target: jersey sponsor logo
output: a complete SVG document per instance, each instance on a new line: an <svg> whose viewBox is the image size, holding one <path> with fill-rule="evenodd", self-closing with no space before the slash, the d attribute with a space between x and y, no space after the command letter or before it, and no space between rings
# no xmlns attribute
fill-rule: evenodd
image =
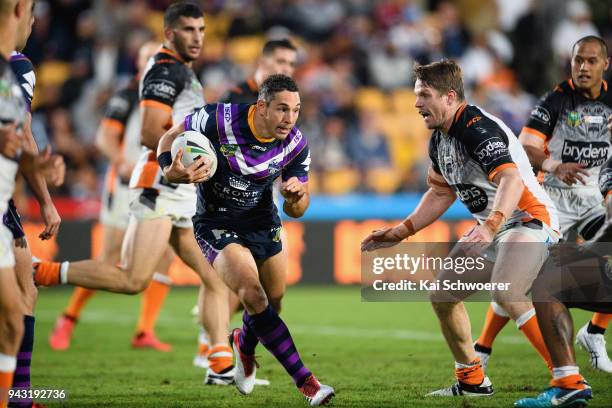
<svg viewBox="0 0 612 408"><path fill-rule="evenodd" d="M480 187L470 184L461 184L450 185L455 191L457 196L460 200L468 209L472 213L479 213L485 210L488 204L488 197L485 191Z"/></svg>
<svg viewBox="0 0 612 408"><path fill-rule="evenodd" d="M230 186L234 188L239 190L246 191L250 185L250 182L247 180L238 178L234 176L230 176L229 178L229 182Z"/></svg>
<svg viewBox="0 0 612 408"><path fill-rule="evenodd" d="M585 123L590 124L603 124L604 122L604 117L599 115L591 115L589 116L584 116L584 119Z"/></svg>
<svg viewBox="0 0 612 408"><path fill-rule="evenodd" d="M231 121L232 116L231 113L231 106L228 104L227 103L224 107L224 119L226 123L230 123Z"/></svg>
<svg viewBox="0 0 612 408"><path fill-rule="evenodd" d="M234 156L239 146L235 144L222 144L220 148L221 153L226 157L229 157Z"/></svg>
<svg viewBox="0 0 612 408"><path fill-rule="evenodd" d="M176 95L176 91L175 84L171 81L163 79L156 79L147 82L143 90L143 94L149 96L153 96L164 99L173 99Z"/></svg>
<svg viewBox="0 0 612 408"><path fill-rule="evenodd" d="M258 150L263 152L267 151L267 147L255 144L253 144L249 147L253 150Z"/></svg>
<svg viewBox="0 0 612 408"><path fill-rule="evenodd" d="M608 159L610 152L610 144L607 142L585 142L566 140L564 143L562 151L562 162L567 163L579 163L591 167L601 166Z"/></svg>
<svg viewBox="0 0 612 408"><path fill-rule="evenodd" d="M574 127L579 126L581 122L582 117L580 113L581 112L574 111L570 111L567 116L567 120L566 121L569 126Z"/></svg>
<svg viewBox="0 0 612 408"><path fill-rule="evenodd" d="M545 108L539 105L538 105L531 111L530 116L531 118L544 124L549 125L551 120L551 116L548 110Z"/></svg>
<svg viewBox="0 0 612 408"><path fill-rule="evenodd" d="M493 163L501 158L509 155L509 151L507 146L505 142L499 137L495 136L488 139L479 144L475 150L475 154L478 159L482 165L489 165Z"/></svg>
<svg viewBox="0 0 612 408"><path fill-rule="evenodd" d="M466 126L466 127L470 127L471 126L475 123L481 120L483 118L480 116L475 116L475 117L469 120Z"/></svg>

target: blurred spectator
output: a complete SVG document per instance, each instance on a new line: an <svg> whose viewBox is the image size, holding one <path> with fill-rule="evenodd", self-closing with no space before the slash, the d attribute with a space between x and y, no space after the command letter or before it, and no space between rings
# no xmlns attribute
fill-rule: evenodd
<svg viewBox="0 0 612 408"><path fill-rule="evenodd" d="M572 0L567 3L567 16L556 27L553 34L553 48L555 55L561 63L565 64L571 57L571 46L579 39L588 35L599 35L598 31L591 19L591 12L588 4L582 0Z"/></svg>
<svg viewBox="0 0 612 408"><path fill-rule="evenodd" d="M359 113L359 118L358 127L351 130L348 142L348 153L352 163L358 168L362 170L366 170L370 168L376 168L383 167L387 168L391 167L391 161L388 143L380 128L377 115L367 110L364 110Z"/></svg>

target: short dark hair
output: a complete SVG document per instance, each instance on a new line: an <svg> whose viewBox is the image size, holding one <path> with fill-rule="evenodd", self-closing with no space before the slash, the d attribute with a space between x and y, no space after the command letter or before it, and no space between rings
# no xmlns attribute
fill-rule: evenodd
<svg viewBox="0 0 612 408"><path fill-rule="evenodd" d="M297 49L292 42L288 39L281 39L277 40L270 40L265 43L262 51L262 55L268 56L272 54L277 49L288 49L293 51L297 51Z"/></svg>
<svg viewBox="0 0 612 408"><path fill-rule="evenodd" d="M288 76L281 74L275 74L270 76L265 80L260 87L258 96L258 100L263 100L268 105L273 99L276 93L284 91L295 92L299 92L296 82Z"/></svg>
<svg viewBox="0 0 612 408"><path fill-rule="evenodd" d="M203 17L203 12L201 8L196 4L191 2L178 2L170 5L166 10L164 16L164 26L165 28L174 26L178 21L180 17L184 17L197 18Z"/></svg>
<svg viewBox="0 0 612 408"><path fill-rule="evenodd" d="M465 99L464 88L461 69L459 65L454 61L445 59L425 65L419 65L414 70L415 78L421 81L428 86L436 90L441 94L445 94L451 90L455 91L459 99L463 101Z"/></svg>
<svg viewBox="0 0 612 408"><path fill-rule="evenodd" d="M608 58L608 47L606 42L601 38L597 36L593 35L590 35L583 37L576 41L572 47L572 57L577 47L578 46L583 43L590 42L598 43L600 45L602 54L604 58Z"/></svg>

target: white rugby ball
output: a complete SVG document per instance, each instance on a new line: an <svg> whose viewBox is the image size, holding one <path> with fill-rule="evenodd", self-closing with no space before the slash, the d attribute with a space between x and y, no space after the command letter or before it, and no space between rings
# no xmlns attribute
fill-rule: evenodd
<svg viewBox="0 0 612 408"><path fill-rule="evenodd" d="M186 168L200 157L205 157L211 164L210 177L214 176L217 166L217 159L216 152L211 142L207 137L196 131L185 131L178 136L173 142L171 148L171 154L173 158L176 156L179 148L184 152L181 161Z"/></svg>

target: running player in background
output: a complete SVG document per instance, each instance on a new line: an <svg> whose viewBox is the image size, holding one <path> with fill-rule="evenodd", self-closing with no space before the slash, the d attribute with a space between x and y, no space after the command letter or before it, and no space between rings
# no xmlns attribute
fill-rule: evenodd
<svg viewBox="0 0 612 408"><path fill-rule="evenodd" d="M511 283L510 290L493 292L493 298L504 307L518 324L530 328L522 331L532 342L538 341L546 352L535 317L528 312L533 307L525 295L548 254L548 245L558 240L558 223L555 209L551 201L537 181L525 152L512 132L502 121L465 101L460 67L455 62L445 60L416 68L416 105L428 128L434 130L430 140L429 153L432 163L428 172L429 188L412 214L402 223L394 227L376 231L364 239L361 250L369 251L394 246L429 225L442 216L458 196L479 223L467 233L453 252L461 252L464 245L477 244L481 247L490 247L494 251L491 261L485 261L489 275L482 278L494 283L502 282ZM430 396L485 396L493 394L492 384L486 376L473 347L470 323L463 301L470 293L437 291L430 294L433 307L439 319L444 336L455 360L456 383L449 387L432 392ZM458 275L452 270L443 270L435 279L456 279ZM517 271L515 259L520 256L521 266ZM524 251L525 243L529 243L529 251Z"/></svg>
<svg viewBox="0 0 612 408"><path fill-rule="evenodd" d="M530 117L519 138L526 151L535 170L545 172L544 187L558 209L561 231L566 240L572 230L586 240L590 240L604 223L605 210L601 203L601 196L597 186L597 179L600 167L611 155L610 135L606 127L607 120L612 114L612 94L608 90L608 85L602 78L608 67L608 50L605 42L600 37L588 36L577 41L572 48L572 78L560 84L551 92L545 96L533 110ZM590 353L591 362L594 367L612 374L612 363L607 355L604 334L612 315L595 313L592 319L578 331L577 342ZM490 357L494 339L508 321L507 313L496 304L491 304L482 333L475 344L475 348L485 368Z"/></svg>
<svg viewBox="0 0 612 408"><path fill-rule="evenodd" d="M159 49L160 45L155 42L147 42L140 48L137 62L138 73L125 87L121 89L110 99L96 136L96 143L99 150L105 155L109 162L102 199L100 222L103 227L103 237L101 261L116 265L120 260L121 245L129 222L129 180L136 161L141 152L140 137L140 115L138 105L138 85L147 62ZM171 345L159 341L154 332L155 323L171 284L168 274L168 269L175 256L169 246L167 251L152 278L151 282L143 294L139 320L135 335L132 341L132 348L150 348L161 351L171 351ZM69 348L73 331L83 309L95 291L88 289L76 287L67 307L57 320L49 339L50 347L54 350L65 350Z"/></svg>
<svg viewBox="0 0 612 408"><path fill-rule="evenodd" d="M58 263L40 263L36 268L35 281L42 285L71 284L91 289L101 289L113 292L135 294L145 289L164 255L169 241L179 257L200 276L205 288L202 322L210 336L212 345L210 352L206 382L212 384L230 384L233 380L232 351L227 338L229 329L228 290L201 255L193 233L192 217L196 209L196 194L194 186L169 183L157 165L155 152L160 138L173 122L182 123L183 118L196 108L204 105L203 90L191 67L192 62L200 56L204 35L204 20L201 8L191 3L177 2L167 8L164 18L165 44L148 63L140 84L141 142L145 148L132 173L130 184L130 208L131 218L123 241L121 266L92 260ZM199 174L204 163L203 157L190 167L191 172Z"/></svg>
<svg viewBox="0 0 612 408"><path fill-rule="evenodd" d="M278 314L285 286L286 266L282 252L280 217L272 197L274 180L280 175L282 179L281 193L285 199L283 209L286 214L295 218L301 217L309 206L308 179L310 156L306 138L295 126L300 111L300 99L297 86L292 79L284 75L272 75L265 80L260 89L257 104L211 104L195 111L162 137L158 150L158 161L169 181L184 183L198 182L198 208L194 220L195 233L202 252L228 287L238 296L245 310L242 329L234 329L230 337L236 358L235 383L240 393L249 394L253 390L256 373L255 348L260 341L283 366L298 388L312 406L324 405L334 396L333 388L321 384L303 364L287 327ZM194 130L203 134L211 141L217 153L218 167L211 179L208 165L204 166L204 173L194 178L181 164L181 151L172 159L170 148L174 139L184 130Z"/></svg>
<svg viewBox="0 0 612 408"><path fill-rule="evenodd" d="M257 102L260 87L264 80L274 74L281 74L292 77L295 70L297 59L297 49L289 39L281 39L279 40L271 40L265 43L255 71L254 75L228 92L222 99L221 102L226 103L245 103L252 104ZM202 330L198 338L198 352L194 360L194 365L205 368L208 364L206 356L208 352L209 346L206 333ZM286 232L283 228L281 231L282 251L285 264L287 261L288 242ZM240 304L239 298L232 293L230 295L230 313L234 313L239 310ZM270 383L264 380L257 379L258 385L267 385Z"/></svg>

